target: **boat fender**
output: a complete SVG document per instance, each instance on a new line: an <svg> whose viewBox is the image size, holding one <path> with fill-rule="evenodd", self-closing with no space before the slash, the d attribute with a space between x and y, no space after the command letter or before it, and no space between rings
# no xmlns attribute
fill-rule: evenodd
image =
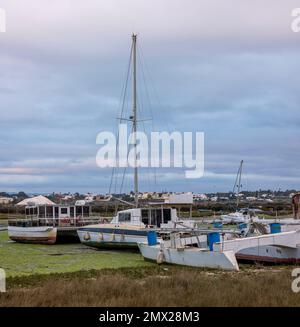
<svg viewBox="0 0 300 327"><path fill-rule="evenodd" d="M99 241L103 241L103 233L99 233L98 237Z"/></svg>
<svg viewBox="0 0 300 327"><path fill-rule="evenodd" d="M84 240L86 241L90 240L91 237L90 236L89 232L86 232L84 235Z"/></svg>
<svg viewBox="0 0 300 327"><path fill-rule="evenodd" d="M162 264L164 261L164 254L162 250L160 250L157 255L156 262L157 260L157 264Z"/></svg>
<svg viewBox="0 0 300 327"><path fill-rule="evenodd" d="M124 241L125 239L125 234L121 234L121 240Z"/></svg>

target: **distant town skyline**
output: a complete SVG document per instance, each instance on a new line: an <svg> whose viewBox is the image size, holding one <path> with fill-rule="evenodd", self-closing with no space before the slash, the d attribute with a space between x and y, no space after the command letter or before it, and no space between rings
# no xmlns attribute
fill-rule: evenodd
<svg viewBox="0 0 300 327"><path fill-rule="evenodd" d="M140 0L108 1L89 0L72 2L67 0L38 1L28 0L22 7L17 0L3 0L0 5L6 12L6 33L0 33L1 50L0 55L0 191L22 191L30 193L65 192L85 192L108 193L112 169L100 169L96 164L96 135L103 130L116 131L116 122L120 109L120 96L128 63L132 32L137 33L142 58L146 64L144 71L149 78L149 92L153 122L145 122L146 129L200 132L205 132L205 171L203 179L187 180L182 169L140 170L140 190L208 193L232 190L240 160L244 159L243 189L299 189L300 181L299 151L300 95L300 63L299 58L300 34L291 31L291 11L299 5L299 1L289 0L280 3L269 0L242 2L237 0L221 1ZM123 191L128 192L134 188L130 171L124 180ZM140 102L140 108L145 110L143 117L148 118L150 113L148 106ZM143 83L142 76L139 85Z"/></svg>

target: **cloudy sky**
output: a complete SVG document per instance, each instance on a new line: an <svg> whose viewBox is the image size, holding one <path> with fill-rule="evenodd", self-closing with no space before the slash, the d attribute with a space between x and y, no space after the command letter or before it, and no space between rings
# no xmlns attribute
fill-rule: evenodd
<svg viewBox="0 0 300 327"><path fill-rule="evenodd" d="M186 180L183 172L173 169L157 170L154 178L153 171L141 171L141 189L205 192L231 190L240 159L245 160L244 189L269 188L300 188L300 59L300 34L291 31L291 10L300 6L299 1L287 0L108 0L28 0L0 0L0 7L6 10L7 32L0 34L0 191L50 192L55 191L108 192L111 170L96 167L95 157L99 147L96 143L97 133L104 130L115 131L120 104L120 96L128 63L132 32L137 33L142 59L145 64L153 117L153 122L146 123L156 130L181 131L203 131L205 135L205 176L199 180ZM131 177L128 173L123 187L127 190L132 189Z"/></svg>

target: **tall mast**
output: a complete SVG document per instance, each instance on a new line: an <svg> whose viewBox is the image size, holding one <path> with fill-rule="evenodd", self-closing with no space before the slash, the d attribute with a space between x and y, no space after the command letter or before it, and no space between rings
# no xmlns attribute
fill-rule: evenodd
<svg viewBox="0 0 300 327"><path fill-rule="evenodd" d="M138 207L138 176L137 157L137 153L136 149L137 145L136 142L137 122L137 100L136 79L136 49L137 35L133 33L132 37L133 49L133 120L132 118L133 123L134 143L134 198L136 207Z"/></svg>
<svg viewBox="0 0 300 327"><path fill-rule="evenodd" d="M238 186L237 201L237 207L238 209L239 201L239 197L241 185L241 179L242 171L243 163L243 159L240 164L239 170L238 173Z"/></svg>

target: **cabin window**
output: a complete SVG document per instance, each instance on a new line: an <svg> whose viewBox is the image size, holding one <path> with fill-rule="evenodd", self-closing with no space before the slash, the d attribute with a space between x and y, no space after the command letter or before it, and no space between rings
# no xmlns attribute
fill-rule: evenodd
<svg viewBox="0 0 300 327"><path fill-rule="evenodd" d="M30 207L32 208L27 208L26 207L25 212L27 216L31 216L35 215L36 217L37 213L37 207Z"/></svg>
<svg viewBox="0 0 300 327"><path fill-rule="evenodd" d="M81 207L83 208L83 215L84 217L88 217L89 215L89 210L90 212L89 207L90 206L85 206Z"/></svg>
<svg viewBox="0 0 300 327"><path fill-rule="evenodd" d="M68 209L66 208L61 208L61 214L66 215L64 214L68 214Z"/></svg>
<svg viewBox="0 0 300 327"><path fill-rule="evenodd" d="M58 218L59 216L59 207L55 207L55 218Z"/></svg>
<svg viewBox="0 0 300 327"><path fill-rule="evenodd" d="M119 222L125 222L129 221L130 223L131 219L131 214L128 212L120 212L118 218Z"/></svg>
<svg viewBox="0 0 300 327"><path fill-rule="evenodd" d="M42 206L40 207L39 208L39 217L44 218L45 216L45 208L46 207Z"/></svg>
<svg viewBox="0 0 300 327"><path fill-rule="evenodd" d="M141 213L142 213L142 222L146 225L150 224L149 223L149 210L145 209L143 209Z"/></svg>
<svg viewBox="0 0 300 327"><path fill-rule="evenodd" d="M171 220L171 209L164 209L158 208L160 209L152 209L151 212L151 220L150 224L155 226L160 227L161 223L166 223ZM142 214L142 220L143 218L143 212Z"/></svg>
<svg viewBox="0 0 300 327"><path fill-rule="evenodd" d="M81 216L82 214L82 207L80 206L76 206L76 216Z"/></svg>
<svg viewBox="0 0 300 327"><path fill-rule="evenodd" d="M166 223L171 220L171 209L163 209L163 219L164 223Z"/></svg>
<svg viewBox="0 0 300 327"><path fill-rule="evenodd" d="M70 207L70 217L74 217L74 207Z"/></svg>
<svg viewBox="0 0 300 327"><path fill-rule="evenodd" d="M159 227L160 227L160 226L162 222L162 209L152 209L151 212L151 225L153 225Z"/></svg>
<svg viewBox="0 0 300 327"><path fill-rule="evenodd" d="M51 218L53 217L53 207L49 206L47 206L46 209L46 217Z"/></svg>

